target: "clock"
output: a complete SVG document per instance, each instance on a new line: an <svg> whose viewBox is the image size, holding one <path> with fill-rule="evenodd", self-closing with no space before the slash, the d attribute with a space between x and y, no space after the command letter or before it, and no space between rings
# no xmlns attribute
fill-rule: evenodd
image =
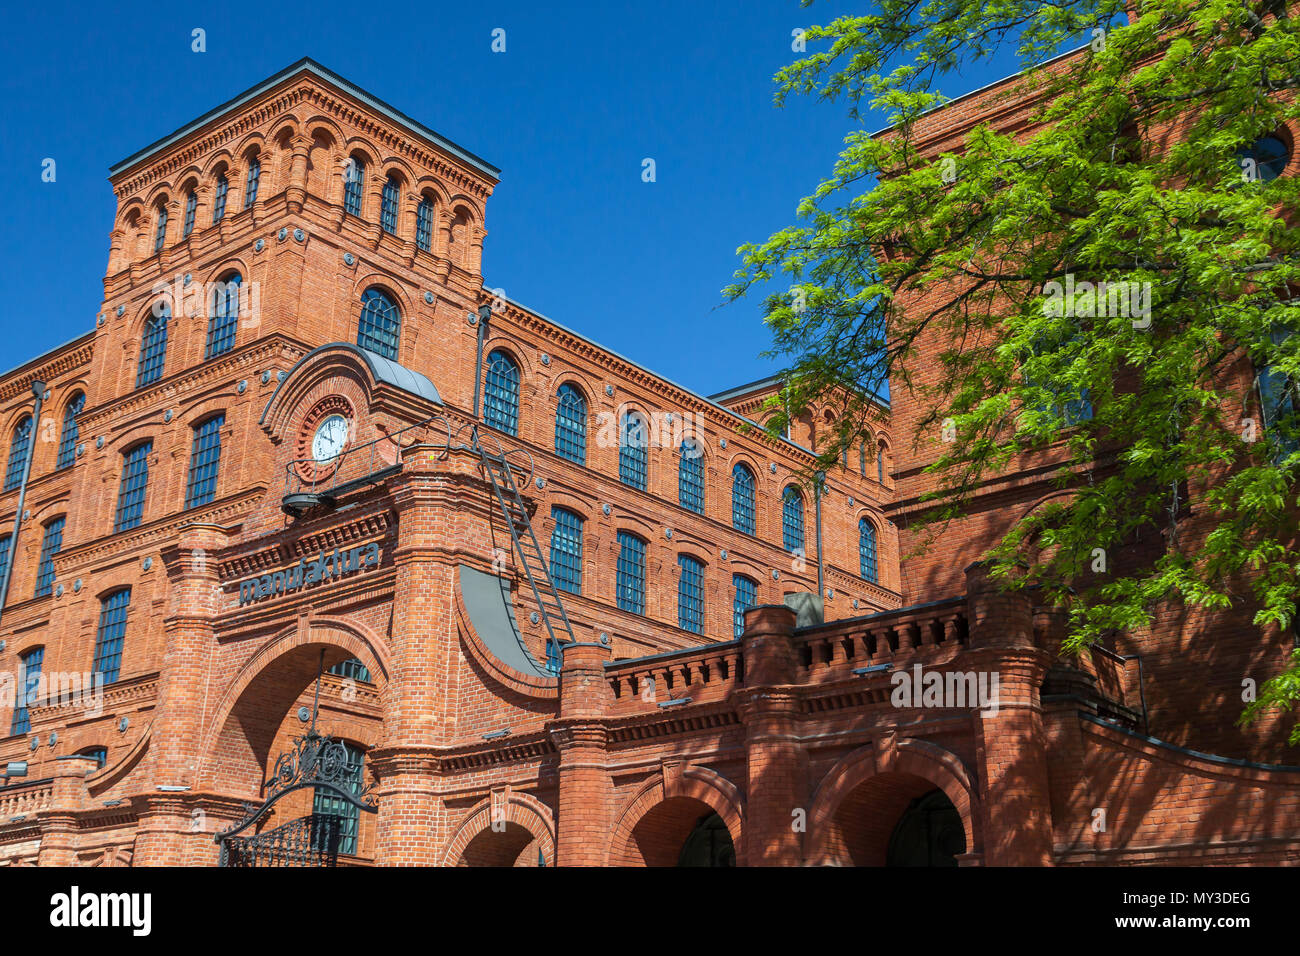
<svg viewBox="0 0 1300 956"><path fill-rule="evenodd" d="M325 464L339 457L347 444L348 434L348 421L342 414L330 414L321 421L314 433L310 447L312 459L318 464Z"/></svg>

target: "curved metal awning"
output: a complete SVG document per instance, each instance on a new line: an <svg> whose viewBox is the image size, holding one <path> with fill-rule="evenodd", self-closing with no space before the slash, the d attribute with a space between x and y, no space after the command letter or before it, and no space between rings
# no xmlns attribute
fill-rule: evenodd
<svg viewBox="0 0 1300 956"><path fill-rule="evenodd" d="M437 389L429 378L377 353L346 342L334 342L315 348L299 359L278 384L264 408L258 424L264 423L267 411L272 407L281 388L293 379L294 373L301 367L323 352L341 350L351 353L364 362L376 382L390 385L438 405L443 404Z"/></svg>
<svg viewBox="0 0 1300 956"><path fill-rule="evenodd" d="M470 622L487 649L499 660L511 668L524 674L542 677L555 677L540 665L526 647L517 627L511 587L506 579L480 571L462 564L459 568L461 593Z"/></svg>

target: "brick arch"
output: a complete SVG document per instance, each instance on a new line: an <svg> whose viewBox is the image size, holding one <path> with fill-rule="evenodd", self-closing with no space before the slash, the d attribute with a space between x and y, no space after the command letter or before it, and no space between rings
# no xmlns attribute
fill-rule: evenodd
<svg viewBox="0 0 1300 956"><path fill-rule="evenodd" d="M739 861L745 860L744 841L745 798L736 785L715 771L704 767L686 766L677 771L670 767L650 779L627 801L618 815L604 861L604 865L619 866L634 865L631 850L636 827L651 812L671 800L684 799L694 800L717 813L727 827Z"/></svg>
<svg viewBox="0 0 1300 956"><path fill-rule="evenodd" d="M222 744L242 733L240 709L252 703L244 698L250 689L257 690L255 683L273 672L277 666L305 663L312 665L314 676L315 658L309 659L304 649L320 647L337 649L335 662L326 661L327 667L350 656L360 659L369 671L378 689L381 701L385 697L392 666L386 643L363 625L349 620L320 617L286 628L265 641L239 669L218 702L203 734L195 778L209 787L222 782L213 779ZM300 691L286 696L286 708ZM264 767L259 763L255 773L260 774Z"/></svg>
<svg viewBox="0 0 1300 956"><path fill-rule="evenodd" d="M506 824L514 824L528 831L538 843L546 860L553 866L555 859L555 823L551 808L534 795L511 790L506 792L503 819ZM490 829L492 824L492 799L490 795L474 806L461 823L442 854L441 866L457 866L470 842Z"/></svg>
<svg viewBox="0 0 1300 956"><path fill-rule="evenodd" d="M944 792L960 815L967 839L967 852L980 852L982 845L981 811L975 785L962 761L956 754L928 741L910 738L886 747L879 760L876 748L869 745L854 750L839 760L818 786L808 816L808 836L805 842L805 861L813 866L833 861L829 842L836 812L859 787L891 776L921 778Z"/></svg>

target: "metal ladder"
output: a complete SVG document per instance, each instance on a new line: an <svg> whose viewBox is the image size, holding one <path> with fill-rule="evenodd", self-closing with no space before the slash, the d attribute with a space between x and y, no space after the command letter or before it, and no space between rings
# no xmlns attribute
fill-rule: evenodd
<svg viewBox="0 0 1300 956"><path fill-rule="evenodd" d="M539 608L539 615L547 634L547 670L558 674L559 645L575 641L570 623L552 579L546 560L531 525L525 504L517 486L505 451L496 456L483 448L475 428L472 433L472 446L479 456L483 469L487 475L511 536L515 552L518 556Z"/></svg>

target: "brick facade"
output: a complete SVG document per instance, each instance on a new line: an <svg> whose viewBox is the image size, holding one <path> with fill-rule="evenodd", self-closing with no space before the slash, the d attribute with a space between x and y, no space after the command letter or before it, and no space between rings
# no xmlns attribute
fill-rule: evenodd
<svg viewBox="0 0 1300 956"><path fill-rule="evenodd" d="M820 411L794 424L788 442L752 430L771 381L699 397L484 287L482 262L494 168L307 60L113 168L116 203L103 305L94 330L0 378L0 435L11 436L44 388L1 631L0 668L16 684L25 654L43 648L42 675L68 685L93 671L109 598L130 588L119 671L101 693L32 702L29 727L0 739L0 759L28 763L0 792L0 863L212 864L220 858L215 838L271 793L278 760L309 725L359 750L378 812L361 814L343 863L450 865L878 864L916 859L905 829L931 806L952 834L941 855L964 864L1282 860L1294 852L1295 778L1273 736L1252 732L1234 749L1225 733L1197 736L1180 682L1203 681L1208 660L1150 665L1143 687L1113 653L1061 662L1054 616L991 589L975 558L1008 513L1001 502L926 557L903 560L921 460L890 434L911 434L905 397L879 410L884 427L828 476L822 503L823 624L799 622L784 598L817 591L816 508L802 480L831 421ZM508 581L521 652L540 663L548 654L540 614L480 457L468 446L483 305L491 306L482 353L504 352L518 370L517 434L483 427L482 446L509 452L544 553L561 507L582 518L581 594L561 592L575 640L561 649L558 675L509 664L472 581ZM893 676L916 667L999 676L997 708L893 706ZM390 359L355 348L364 295L379 288L401 313ZM650 434L644 491L620 481L618 420L628 410L645 416ZM586 463L556 454L557 391L576 387L587 406ZM222 414L215 492L191 507L196 428ZM645 543L644 613L618 606L619 533ZM231 349L212 355L221 283L237 271L254 307L239 316ZM140 521L119 529L125 457L150 442ZM703 513L679 504L680 440L687 434L703 452ZM143 341L160 299L172 303L161 375L140 385ZM311 463L314 430L332 413L347 420L347 452L337 464ZM700 626L679 627L681 555L702 565ZM732 470L743 463L755 480L753 534L733 522ZM783 492L795 484L803 500L805 553L783 547ZM288 793L253 829L264 832L313 812L311 788ZM49 593L36 594L43 528L66 519ZM293 573L333 553L372 555L317 582ZM57 467L66 407L84 393L72 462ZM755 600L736 636L733 576L754 582ZM859 536L864 519L875 533L876 582L864 579ZM286 494L324 489L330 498L288 514ZM20 490L0 494L0 522L13 526ZM0 719L13 729L14 700L5 700Z"/></svg>

